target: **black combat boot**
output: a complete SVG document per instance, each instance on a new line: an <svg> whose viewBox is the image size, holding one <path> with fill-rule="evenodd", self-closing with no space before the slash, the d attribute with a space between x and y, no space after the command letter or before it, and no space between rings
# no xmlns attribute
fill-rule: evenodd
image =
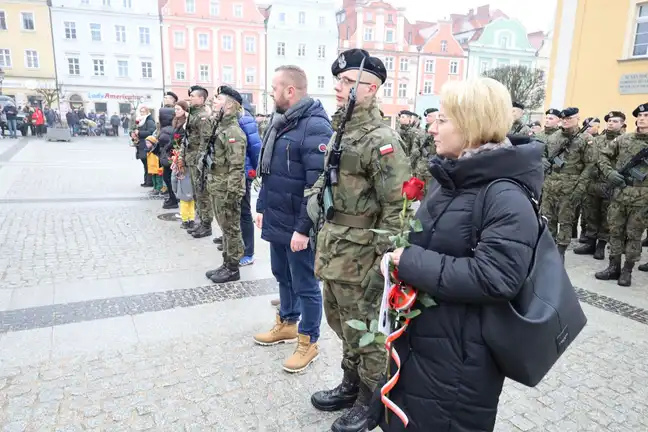
<svg viewBox="0 0 648 432"><path fill-rule="evenodd" d="M644 272L648 272L648 263L640 265L636 268L641 271Z"/></svg>
<svg viewBox="0 0 648 432"><path fill-rule="evenodd" d="M335 420L331 428L332 432L362 432L366 430L368 421L369 404L372 394L368 387L363 383L360 383L360 387L357 399L351 409L345 412L342 416Z"/></svg>
<svg viewBox="0 0 648 432"><path fill-rule="evenodd" d="M222 236L220 237L216 237L213 239L213 243L216 244L222 244L223 242Z"/></svg>
<svg viewBox="0 0 648 432"><path fill-rule="evenodd" d="M341 410L353 406L358 397L360 381L357 372L351 371L344 371L344 375L341 383L336 387L330 390L324 390L314 393L311 397L311 402L314 407L319 410L328 412Z"/></svg>
<svg viewBox="0 0 648 432"><path fill-rule="evenodd" d="M223 251L223 245L222 243L218 243L217 246L217 250L222 251Z"/></svg>
<svg viewBox="0 0 648 432"><path fill-rule="evenodd" d="M195 238L202 238L207 237L212 235L212 230L210 225L201 224L199 229L194 231L191 235Z"/></svg>
<svg viewBox="0 0 648 432"><path fill-rule="evenodd" d="M595 278L599 280L618 280L621 274L621 256L610 256L609 260L609 264L607 268L602 271L595 273Z"/></svg>
<svg viewBox="0 0 648 432"><path fill-rule="evenodd" d="M191 221L188 221L182 222L181 227L183 229L189 230L191 229L195 229L195 223L192 219Z"/></svg>
<svg viewBox="0 0 648 432"><path fill-rule="evenodd" d="M593 258L597 260L604 260L605 258L605 250L607 243L606 241L600 240L596 243L596 248L594 253Z"/></svg>
<svg viewBox="0 0 648 432"><path fill-rule="evenodd" d="M222 264L221 266L213 270L210 270L206 272L205 276L209 279L211 280L212 276L220 272L225 268L225 264Z"/></svg>
<svg viewBox="0 0 648 432"><path fill-rule="evenodd" d="M196 231L200 229L202 225L200 223L196 224L195 221L191 221L194 222L191 228L187 229L187 233L191 235Z"/></svg>
<svg viewBox="0 0 648 432"><path fill-rule="evenodd" d="M591 255L595 253L596 249L596 239L587 239L587 242L573 249L574 254L579 255Z"/></svg>
<svg viewBox="0 0 648 432"><path fill-rule="evenodd" d="M240 280L240 274L238 264L234 265L229 265L222 267L219 272L217 272L210 277L211 281L218 284L223 283L232 282Z"/></svg>
<svg viewBox="0 0 648 432"><path fill-rule="evenodd" d="M568 246L562 245L558 245L557 247L563 263L564 265L565 259L565 254L567 247Z"/></svg>
<svg viewBox="0 0 648 432"><path fill-rule="evenodd" d="M631 287L632 277L632 272L635 263L626 261L621 271L621 273L617 283L620 286L627 287Z"/></svg>

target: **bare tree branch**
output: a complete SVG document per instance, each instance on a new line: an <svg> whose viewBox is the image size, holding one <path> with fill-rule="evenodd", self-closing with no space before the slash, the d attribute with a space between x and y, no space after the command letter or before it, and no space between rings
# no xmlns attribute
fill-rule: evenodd
<svg viewBox="0 0 648 432"><path fill-rule="evenodd" d="M51 107L58 100L63 97L63 90L61 85L57 88L38 88L34 89L36 93L42 96L46 104Z"/></svg>
<svg viewBox="0 0 648 432"><path fill-rule="evenodd" d="M486 71L483 76L494 79L502 83L509 91L513 100L521 103L525 105L527 109L533 110L539 108L543 104L545 97L545 74L543 70L530 68L523 66L504 66Z"/></svg>

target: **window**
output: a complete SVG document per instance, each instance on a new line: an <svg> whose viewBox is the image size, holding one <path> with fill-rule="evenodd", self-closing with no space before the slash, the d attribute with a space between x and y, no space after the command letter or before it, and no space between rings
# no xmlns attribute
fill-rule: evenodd
<svg viewBox="0 0 648 432"><path fill-rule="evenodd" d="M10 50L8 49L1 49L0 47L0 67L7 67L7 68L12 66Z"/></svg>
<svg viewBox="0 0 648 432"><path fill-rule="evenodd" d="M449 66L449 74L455 75L458 74L458 61L454 60L451 60Z"/></svg>
<svg viewBox="0 0 648 432"><path fill-rule="evenodd" d="M368 21L372 21L373 19L373 14L370 12L366 12L365 16L365 20Z"/></svg>
<svg viewBox="0 0 648 432"><path fill-rule="evenodd" d="M318 76L317 79L317 88L320 89L324 89L325 81L325 77L323 76Z"/></svg>
<svg viewBox="0 0 648 432"><path fill-rule="evenodd" d="M301 11L298 15L298 23L304 25L306 21L306 16L305 12Z"/></svg>
<svg viewBox="0 0 648 432"><path fill-rule="evenodd" d="M80 75L80 63L78 58L69 58L67 59L68 65L68 71L69 75L73 75L78 76Z"/></svg>
<svg viewBox="0 0 648 432"><path fill-rule="evenodd" d="M218 16L220 12L220 4L218 0L214 0L210 1L210 15L213 16Z"/></svg>
<svg viewBox="0 0 648 432"><path fill-rule="evenodd" d="M446 40L442 40L441 43L441 47L440 45L441 52L447 52L447 42Z"/></svg>
<svg viewBox="0 0 648 432"><path fill-rule="evenodd" d="M393 23L393 16L392 14L388 14L387 18L387 22L389 23Z"/></svg>
<svg viewBox="0 0 648 432"><path fill-rule="evenodd" d="M433 60L426 60L425 63L425 73L434 73L435 65L435 61Z"/></svg>
<svg viewBox="0 0 648 432"><path fill-rule="evenodd" d="M111 1L109 0L103 0L103 6L109 6L111 5Z"/></svg>
<svg viewBox="0 0 648 432"><path fill-rule="evenodd" d="M408 44L412 44L412 32L410 32L412 31L408 32L407 37L407 42Z"/></svg>
<svg viewBox="0 0 648 432"><path fill-rule="evenodd" d="M403 71L408 71L409 61L409 59L407 58L401 58L400 61L400 70Z"/></svg>
<svg viewBox="0 0 648 432"><path fill-rule="evenodd" d="M246 36L245 39L245 52L248 53L255 53L256 51L256 38L252 36Z"/></svg>
<svg viewBox="0 0 648 432"><path fill-rule="evenodd" d="M393 97L393 85L391 81L388 81L387 83L386 81L383 87L383 93L384 97L389 97L389 98Z"/></svg>
<svg viewBox="0 0 648 432"><path fill-rule="evenodd" d="M94 76L105 76L104 60L102 59L93 59L93 68Z"/></svg>
<svg viewBox="0 0 648 432"><path fill-rule="evenodd" d="M127 60L118 60L118 77L127 78L129 75L129 64Z"/></svg>
<svg viewBox="0 0 648 432"><path fill-rule="evenodd" d="M301 57L305 57L306 53L306 44L299 44L298 47L298 56Z"/></svg>
<svg viewBox="0 0 648 432"><path fill-rule="evenodd" d="M245 83L248 84L254 84L256 80L256 69L254 68L246 68L245 73Z"/></svg>
<svg viewBox="0 0 648 432"><path fill-rule="evenodd" d="M6 15L4 11L0 11L0 30L7 30L7 28Z"/></svg>
<svg viewBox="0 0 648 432"><path fill-rule="evenodd" d="M278 42L277 45L277 55L280 56L285 56L285 43L283 42Z"/></svg>
<svg viewBox="0 0 648 432"><path fill-rule="evenodd" d="M508 59L498 59L497 61L497 65L498 67L502 67L510 65L510 60Z"/></svg>
<svg viewBox="0 0 648 432"><path fill-rule="evenodd" d="M94 41L101 41L101 25L92 23L90 25L91 36L91 40Z"/></svg>
<svg viewBox="0 0 648 432"><path fill-rule="evenodd" d="M234 16L239 18L243 17L243 6L239 4L235 4L237 5L234 5Z"/></svg>
<svg viewBox="0 0 648 432"><path fill-rule="evenodd" d="M116 37L116 41L119 42L125 43L126 41L126 30L125 26L120 25L116 25L115 27Z"/></svg>
<svg viewBox="0 0 648 432"><path fill-rule="evenodd" d="M29 12L23 12L21 13L22 29L24 30L28 30L30 31L35 30L35 26L34 17L33 13Z"/></svg>
<svg viewBox="0 0 648 432"><path fill-rule="evenodd" d="M76 39L76 27L75 22L64 22L65 34L65 38L68 39Z"/></svg>
<svg viewBox="0 0 648 432"><path fill-rule="evenodd" d="M489 70L490 66L490 61L488 60L481 60L480 63L480 73L482 73L482 74Z"/></svg>
<svg viewBox="0 0 648 432"><path fill-rule="evenodd" d="M385 33L385 41L390 43L394 42L394 30L390 29L387 29Z"/></svg>
<svg viewBox="0 0 648 432"><path fill-rule="evenodd" d="M81 3L84 4L89 4L89 0L81 0Z"/></svg>
<svg viewBox="0 0 648 432"><path fill-rule="evenodd" d="M200 65L199 66L199 80L203 82L211 82L210 67L208 64L202 64Z"/></svg>
<svg viewBox="0 0 648 432"><path fill-rule="evenodd" d="M401 83L398 86L398 97L401 98L406 98L407 96L407 84Z"/></svg>
<svg viewBox="0 0 648 432"><path fill-rule="evenodd" d="M520 66L526 67L528 68L532 68L532 62L530 61L520 61Z"/></svg>
<svg viewBox="0 0 648 432"><path fill-rule="evenodd" d="M140 44L145 45L150 45L150 29L147 27L140 27L139 30L139 38Z"/></svg>
<svg viewBox="0 0 648 432"><path fill-rule="evenodd" d="M364 40L367 41L372 41L373 39L373 28L365 28L364 31Z"/></svg>
<svg viewBox="0 0 648 432"><path fill-rule="evenodd" d="M178 80L186 80L185 64L183 63L175 63L175 78Z"/></svg>
<svg viewBox="0 0 648 432"><path fill-rule="evenodd" d="M282 12L281 14L280 12L278 18L280 23L285 23L286 19L286 14Z"/></svg>
<svg viewBox="0 0 648 432"><path fill-rule="evenodd" d="M225 83L233 83L233 68L230 66L224 66L222 72L222 81Z"/></svg>
<svg viewBox="0 0 648 432"><path fill-rule="evenodd" d="M386 70L393 70L394 68L394 58L392 57L385 57L384 62Z"/></svg>
<svg viewBox="0 0 648 432"><path fill-rule="evenodd" d="M324 45L319 45L318 48L318 59L325 59L326 53L326 46Z"/></svg>
<svg viewBox="0 0 648 432"><path fill-rule="evenodd" d="M185 44L185 33L180 31L175 31L174 34L174 40L173 44L175 48L184 48Z"/></svg>
<svg viewBox="0 0 648 432"><path fill-rule="evenodd" d="M198 48L201 49L208 49L209 47L209 35L205 33L202 33L198 34Z"/></svg>
<svg viewBox="0 0 648 432"><path fill-rule="evenodd" d="M34 50L25 50L25 64L27 68L39 68L39 61L38 52Z"/></svg>
<svg viewBox="0 0 648 432"><path fill-rule="evenodd" d="M233 37L230 35L223 35L222 38L222 49L228 51L232 51L233 49Z"/></svg>
<svg viewBox="0 0 648 432"><path fill-rule="evenodd" d="M426 80L423 85L423 94L429 95L432 94L433 90L433 85L432 81Z"/></svg>
<svg viewBox="0 0 648 432"><path fill-rule="evenodd" d="M185 12L188 13L195 13L195 0L185 0Z"/></svg>
<svg viewBox="0 0 648 432"><path fill-rule="evenodd" d="M148 78L148 79L152 78L152 62L148 61L142 61L141 64L141 68L142 78Z"/></svg>
<svg viewBox="0 0 648 432"><path fill-rule="evenodd" d="M126 8L131 8L132 6L132 1L130 0L123 0L123 7Z"/></svg>
<svg viewBox="0 0 648 432"><path fill-rule="evenodd" d="M639 5L637 22L632 54L633 57L639 57L648 56L648 3L640 6Z"/></svg>
<svg viewBox="0 0 648 432"><path fill-rule="evenodd" d="M508 34L504 33L499 35L498 44L500 48L509 48L510 44L510 38Z"/></svg>
<svg viewBox="0 0 648 432"><path fill-rule="evenodd" d="M319 19L319 26L321 27L325 27L326 23L326 21L325 16L320 16Z"/></svg>

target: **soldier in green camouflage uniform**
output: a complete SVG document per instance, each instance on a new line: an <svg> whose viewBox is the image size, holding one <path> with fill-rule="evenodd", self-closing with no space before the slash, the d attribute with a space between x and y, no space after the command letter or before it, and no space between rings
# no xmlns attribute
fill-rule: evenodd
<svg viewBox="0 0 648 432"><path fill-rule="evenodd" d="M410 156L414 148L418 147L418 139L419 135L415 132L412 123L412 116L415 114L406 110L404 110L399 113L399 126L397 130L403 143L403 149L408 157Z"/></svg>
<svg viewBox="0 0 648 432"><path fill-rule="evenodd" d="M188 117L186 145L182 147L181 156L183 163L189 170L198 215L201 223L194 228L186 231L196 238L211 236L211 226L213 215L208 190L200 191L200 170L199 161L201 154L206 147L212 132L212 123L209 112L205 105L208 94L207 90L199 86L192 86L189 93L191 103Z"/></svg>
<svg viewBox="0 0 648 432"><path fill-rule="evenodd" d="M426 120L425 135L419 142L419 147L415 148L410 156L412 170L414 176L424 181L426 185L425 194L429 188L429 183L434 180L429 170L429 158L436 154L436 147L433 136L427 132L432 122L436 120L438 110L435 108L430 108L425 111Z"/></svg>
<svg viewBox="0 0 648 432"><path fill-rule="evenodd" d="M585 234L586 242L581 246L574 249L574 253L580 255L593 255L594 259L603 260L605 256L605 247L609 240L609 229L607 217L609 202L609 188L604 176L598 166L599 154L601 150L606 147L616 138L621 135L621 128L625 121L625 114L617 111L612 111L603 118L607 124L605 133L594 138L594 142L588 146L588 160L591 164L591 176L587 189L587 193L582 203L582 215L586 229Z"/></svg>
<svg viewBox="0 0 648 432"><path fill-rule="evenodd" d="M535 134L535 139L536 139L546 144L548 140L549 136L560 130L561 115L561 111L556 109L551 108L545 112L545 121L543 130L539 133Z"/></svg>
<svg viewBox="0 0 648 432"><path fill-rule="evenodd" d="M564 254L571 240L572 227L575 210L585 194L589 173L587 158L588 142L593 140L589 134L584 133L577 137L573 136L579 131L578 118L578 108L566 108L562 113L563 129L561 133L555 133L549 137L545 150L545 158L543 162L546 171L550 169L545 181L542 198L542 213L548 220L548 226L561 254L564 260ZM568 142L567 148L559 157L565 162L562 168L552 165L547 158Z"/></svg>
<svg viewBox="0 0 648 432"><path fill-rule="evenodd" d="M266 129L269 121L269 116L261 114L256 114L256 119L258 131L260 137L263 138Z"/></svg>
<svg viewBox="0 0 648 432"><path fill-rule="evenodd" d="M594 275L598 280L618 280L617 284L621 286L630 286L632 273L635 263L640 260L642 250L641 245L641 238L648 221L647 215L648 205L648 179L641 182L629 176L625 177L619 173L623 166L642 150L648 147L648 103L640 105L632 113L638 120L637 132L625 134L616 138L600 151L599 167L607 180L615 189L613 193L608 212L608 221L610 229L610 255L608 268ZM644 174L648 173L648 164L641 162L634 168ZM621 269L621 256L625 253L626 260Z"/></svg>
<svg viewBox="0 0 648 432"><path fill-rule="evenodd" d="M214 101L214 108L218 123L214 145L213 154L214 167L209 171L207 188L211 197L211 204L218 223L222 231L223 263L219 268L207 272L206 276L215 283L222 283L240 280L239 262L243 255L244 248L240 226L241 201L246 191L244 166L246 154L247 139L245 134L240 127L238 121L242 103L242 97L237 91L227 86L220 86L218 90L218 94Z"/></svg>
<svg viewBox="0 0 648 432"><path fill-rule="evenodd" d="M403 202L401 192L403 183L410 178L409 160L404 152L398 134L382 122L375 94L386 78L386 71L381 60L360 49L352 49L342 53L332 66L332 73L339 79L335 89L338 96L347 98L358 77L360 62L365 59L364 70L359 78L357 104L342 139L338 186L332 186L333 206L335 210L333 219L325 222L317 237L315 273L324 283L324 308L328 323L342 341L343 349L342 365L344 376L342 383L334 389L316 392L310 400L319 410L332 411L354 406L334 422L332 431L364 431L367 426L368 403L375 388L387 365L387 356L383 346L376 344L360 347L359 342L363 332L354 329L345 322L356 319L369 324L372 319L377 319L384 283L380 268L381 257L392 246L387 236L375 233L372 228L396 232L400 229L399 213ZM326 183L325 173L306 194L318 193ZM312 210L318 208L317 195L311 195L308 206L311 218L318 219ZM327 164L335 134L331 139L325 160Z"/></svg>
<svg viewBox="0 0 648 432"><path fill-rule="evenodd" d="M600 122L599 118L591 117L587 117L583 122L583 126L589 123L589 126L586 131L588 133L593 137L597 137L600 135L599 130L600 126Z"/></svg>
<svg viewBox="0 0 648 432"><path fill-rule="evenodd" d="M513 109L512 107L514 121L508 133L515 135L519 135L532 136L532 131L522 120L524 113L525 106L523 104L514 101L513 104Z"/></svg>

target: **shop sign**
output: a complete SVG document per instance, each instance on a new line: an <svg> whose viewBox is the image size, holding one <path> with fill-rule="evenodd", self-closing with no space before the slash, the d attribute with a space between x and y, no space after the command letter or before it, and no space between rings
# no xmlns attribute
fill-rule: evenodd
<svg viewBox="0 0 648 432"><path fill-rule="evenodd" d="M634 94L648 94L648 73L638 73L636 74L625 74L620 77L619 84L619 93L623 95Z"/></svg>
<svg viewBox="0 0 648 432"><path fill-rule="evenodd" d="M92 100L118 100L135 101L141 99L146 100L150 100L152 96L148 95L144 96L132 94L121 94L106 92L97 92L95 93L88 93L87 99Z"/></svg>

